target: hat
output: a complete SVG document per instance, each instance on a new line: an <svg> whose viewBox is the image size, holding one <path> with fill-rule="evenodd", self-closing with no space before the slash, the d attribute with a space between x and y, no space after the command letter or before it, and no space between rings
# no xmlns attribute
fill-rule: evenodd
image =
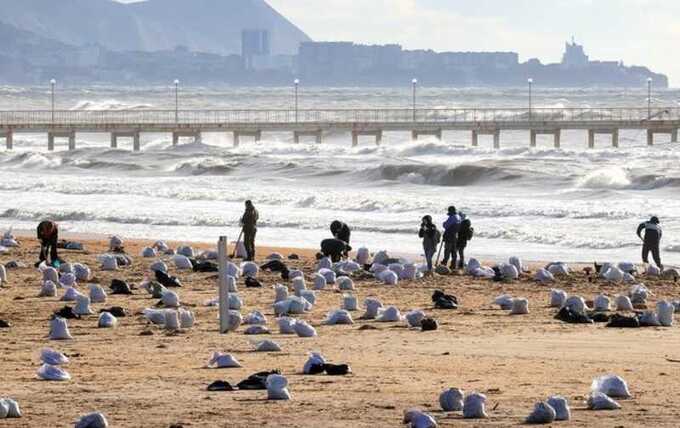
<svg viewBox="0 0 680 428"><path fill-rule="evenodd" d="M448 214L451 215L455 215L457 211L455 206L450 206L448 209Z"/></svg>

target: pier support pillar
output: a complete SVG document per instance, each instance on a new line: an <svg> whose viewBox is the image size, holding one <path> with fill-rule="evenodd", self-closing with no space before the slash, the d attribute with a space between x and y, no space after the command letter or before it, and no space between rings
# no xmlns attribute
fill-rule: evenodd
<svg viewBox="0 0 680 428"><path fill-rule="evenodd" d="M647 132L647 145L649 146L653 146L654 144L654 131L650 129L648 129Z"/></svg>
<svg viewBox="0 0 680 428"><path fill-rule="evenodd" d="M612 131L612 147L617 148L619 147L619 131L620 130L616 129Z"/></svg>
<svg viewBox="0 0 680 428"><path fill-rule="evenodd" d="M175 132L173 132L173 137L172 144L173 146L177 146L179 142L179 138L180 138L179 134Z"/></svg>
<svg viewBox="0 0 680 428"><path fill-rule="evenodd" d="M494 149L500 149L500 130L498 130L494 132L493 137L494 145Z"/></svg>
<svg viewBox="0 0 680 428"><path fill-rule="evenodd" d="M678 142L678 129L673 129L671 133L671 142L676 143Z"/></svg>
<svg viewBox="0 0 680 428"><path fill-rule="evenodd" d="M254 131L247 130L243 131L235 130L233 133L233 143L234 147L238 147L240 145L241 137L252 137L256 143L261 141L261 137L262 131L258 130Z"/></svg>
<svg viewBox="0 0 680 428"><path fill-rule="evenodd" d="M439 140L441 141L442 139L442 130L440 129L421 130L423 129L419 130L412 130L412 140L414 141L418 140L420 136L433 136Z"/></svg>
<svg viewBox="0 0 680 428"><path fill-rule="evenodd" d="M118 136L114 133L111 133L111 137L110 146L111 149L117 149L118 146L117 141Z"/></svg>
<svg viewBox="0 0 680 428"><path fill-rule="evenodd" d="M71 135L70 135L68 139L68 147L69 151L77 150L76 149L76 144L75 133Z"/></svg>
<svg viewBox="0 0 680 428"><path fill-rule="evenodd" d="M352 133L352 146L354 147L358 146L359 142L359 136L369 136L374 137L376 145L380 146L382 141L383 131L381 130L364 130L360 131L355 129Z"/></svg>
<svg viewBox="0 0 680 428"><path fill-rule="evenodd" d="M322 138L323 132L320 128L319 130L305 131L294 131L293 135L294 137L294 141L296 144L300 143L301 136L302 137L314 137L317 144L321 144L322 142Z"/></svg>
<svg viewBox="0 0 680 428"><path fill-rule="evenodd" d="M9 150L13 150L13 133L11 130L3 133L0 133L0 137L4 137L6 141L6 149Z"/></svg>
<svg viewBox="0 0 680 428"><path fill-rule="evenodd" d="M194 142L201 142L201 132L194 130L189 130L185 131L173 131L173 138L172 142L173 146L177 146L181 137L193 138Z"/></svg>
<svg viewBox="0 0 680 428"><path fill-rule="evenodd" d="M135 132L133 136L133 151L135 152L139 152L141 149L140 138L140 134L139 132Z"/></svg>
<svg viewBox="0 0 680 428"><path fill-rule="evenodd" d="M559 129L555 131L554 138L554 148L556 149L560 149L561 147L561 129L560 131Z"/></svg>
<svg viewBox="0 0 680 428"><path fill-rule="evenodd" d="M561 144L561 129L531 129L530 132L530 147L533 148L537 147L537 135L549 135L553 136L554 142L554 148L560 148Z"/></svg>
<svg viewBox="0 0 680 428"><path fill-rule="evenodd" d="M593 130L588 130L588 148L592 149L593 148L595 147L595 131Z"/></svg>
<svg viewBox="0 0 680 428"><path fill-rule="evenodd" d="M478 131L474 130L472 130L472 146L474 147L478 147L479 142L479 138Z"/></svg>
<svg viewBox="0 0 680 428"><path fill-rule="evenodd" d="M530 133L530 146L531 148L535 148L537 145L537 133L535 130L531 130Z"/></svg>
<svg viewBox="0 0 680 428"><path fill-rule="evenodd" d="M54 151L55 146L54 141L54 136L52 133L48 133L48 151Z"/></svg>

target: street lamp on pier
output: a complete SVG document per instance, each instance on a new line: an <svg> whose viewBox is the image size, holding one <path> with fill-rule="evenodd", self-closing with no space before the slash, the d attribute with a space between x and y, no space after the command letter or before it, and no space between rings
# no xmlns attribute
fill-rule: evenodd
<svg viewBox="0 0 680 428"><path fill-rule="evenodd" d="M529 78L528 80L529 90L529 120L532 120L533 113L532 110L533 106L532 105L532 94L533 78Z"/></svg>
<svg viewBox="0 0 680 428"><path fill-rule="evenodd" d="M653 80L650 76L647 80L648 98L647 96L648 106L648 120L651 120L652 116L651 114L651 110L652 94L651 95L652 89L652 84Z"/></svg>
<svg viewBox="0 0 680 428"><path fill-rule="evenodd" d="M177 125L179 122L179 117L178 113L179 101L178 94L180 81L177 79L174 80L175 92L175 121Z"/></svg>
<svg viewBox="0 0 680 428"><path fill-rule="evenodd" d="M296 124L298 121L298 109L299 103L298 105L299 99L299 88L300 80L296 78L293 83L294 83L294 99L295 119Z"/></svg>
<svg viewBox="0 0 680 428"><path fill-rule="evenodd" d="M417 99L417 87L418 81L415 77L412 80L412 100L413 118L413 122L416 122L416 117L417 117L416 113Z"/></svg>
<svg viewBox="0 0 680 428"><path fill-rule="evenodd" d="M55 88L56 82L55 78L50 80L51 90L51 121L54 125L55 115Z"/></svg>

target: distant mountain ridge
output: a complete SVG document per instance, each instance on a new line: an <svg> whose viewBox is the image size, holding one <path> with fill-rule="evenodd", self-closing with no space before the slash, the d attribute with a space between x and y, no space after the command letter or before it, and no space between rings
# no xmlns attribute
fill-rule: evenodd
<svg viewBox="0 0 680 428"><path fill-rule="evenodd" d="M44 38L70 45L78 46L97 44L114 51L150 51L169 50L181 45L193 51L227 55L240 53L241 29L266 29L270 31L272 54L296 54L300 42L311 40L305 33L273 9L263 0L154 0L125 4L110 0L0 0L0 21Z"/></svg>

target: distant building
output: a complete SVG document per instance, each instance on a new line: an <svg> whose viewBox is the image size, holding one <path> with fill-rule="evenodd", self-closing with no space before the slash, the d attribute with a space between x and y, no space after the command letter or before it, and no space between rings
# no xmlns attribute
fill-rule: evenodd
<svg viewBox="0 0 680 428"><path fill-rule="evenodd" d="M271 36L269 30L255 29L248 29L241 32L241 56L243 60L243 65L246 70L253 70L257 60L262 61L262 57L269 57L271 54Z"/></svg>
<svg viewBox="0 0 680 428"><path fill-rule="evenodd" d="M565 45L565 51L561 63L563 67L568 68L583 68L588 66L590 62L589 57L585 54L584 47L576 43L573 37L571 43L567 42Z"/></svg>

